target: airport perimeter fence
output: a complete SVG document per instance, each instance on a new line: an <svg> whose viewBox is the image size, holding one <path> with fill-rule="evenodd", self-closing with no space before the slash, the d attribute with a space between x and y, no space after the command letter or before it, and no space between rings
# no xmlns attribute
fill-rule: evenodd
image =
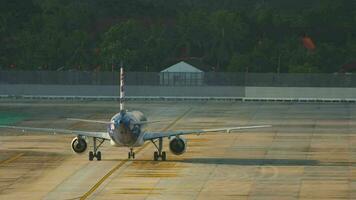
<svg viewBox="0 0 356 200"><path fill-rule="evenodd" d="M179 73L139 72L127 72L125 76L125 81L127 85L133 85L137 86L141 85L150 86L245 86L268 87L356 87L356 75L352 74L301 74L251 73L219 73L215 72L195 73ZM53 85L119 85L119 72L96 72L74 71L0 71L0 84L30 84Z"/></svg>

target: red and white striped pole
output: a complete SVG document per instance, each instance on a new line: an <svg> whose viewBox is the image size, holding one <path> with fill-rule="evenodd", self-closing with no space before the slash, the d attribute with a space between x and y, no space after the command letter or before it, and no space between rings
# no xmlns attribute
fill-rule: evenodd
<svg viewBox="0 0 356 200"><path fill-rule="evenodd" d="M120 69L120 112L123 111L124 111L124 99L125 95L124 86L124 70L122 66Z"/></svg>

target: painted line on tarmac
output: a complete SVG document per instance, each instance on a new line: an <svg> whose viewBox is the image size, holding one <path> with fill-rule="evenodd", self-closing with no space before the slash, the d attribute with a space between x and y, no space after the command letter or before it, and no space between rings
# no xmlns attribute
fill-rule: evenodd
<svg viewBox="0 0 356 200"><path fill-rule="evenodd" d="M80 200L84 200L88 198L90 195L94 193L96 189L98 189L100 185L104 183L104 181L108 179L112 174L124 165L130 160L128 159L126 159L122 161L117 165L113 168L104 176L87 192L80 198ZM166 131L172 127L180 120L188 114L192 109L192 107L185 112L177 118L171 123L162 130L162 131ZM138 153L145 149L145 148L151 143L147 142L139 149L134 153Z"/></svg>
<svg viewBox="0 0 356 200"><path fill-rule="evenodd" d="M3 164L7 164L12 162L18 159L22 156L24 155L24 153L20 153L18 154L17 154L5 160L1 161L0 160L0 165Z"/></svg>

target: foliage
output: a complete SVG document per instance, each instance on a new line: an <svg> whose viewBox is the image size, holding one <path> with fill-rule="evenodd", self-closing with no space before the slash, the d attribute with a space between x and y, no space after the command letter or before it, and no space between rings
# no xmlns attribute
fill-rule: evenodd
<svg viewBox="0 0 356 200"><path fill-rule="evenodd" d="M298 72L305 73L318 72L331 73L339 71L344 64L356 61L356 43L356 4L354 0L342 0L338 1L324 0L307 1L261 0L187 0L175 1L153 0L29 0L2 0L0 4L0 68L5 69L11 68L28 70L37 69L57 70L61 69L100 70L117 70L121 62L129 71L159 71L183 59L198 59L203 65L210 66L217 71L246 72ZM316 48L313 52L304 48L301 40L303 35L309 36L315 42Z"/></svg>

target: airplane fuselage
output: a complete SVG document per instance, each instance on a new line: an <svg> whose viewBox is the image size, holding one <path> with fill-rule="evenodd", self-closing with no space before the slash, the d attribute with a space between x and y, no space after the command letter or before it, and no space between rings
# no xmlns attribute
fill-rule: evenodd
<svg viewBox="0 0 356 200"><path fill-rule="evenodd" d="M111 138L111 145L116 146L122 146L133 147L142 146L144 142L143 138L144 132L143 127L144 129L144 122L148 120L141 112L137 111L130 112L122 112L118 113L111 118L111 123L108 128L108 132Z"/></svg>

